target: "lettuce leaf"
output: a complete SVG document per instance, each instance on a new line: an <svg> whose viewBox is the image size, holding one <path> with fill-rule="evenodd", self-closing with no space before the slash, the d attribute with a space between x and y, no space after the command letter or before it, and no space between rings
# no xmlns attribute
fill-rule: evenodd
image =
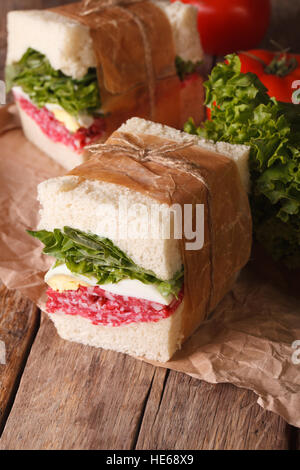
<svg viewBox="0 0 300 470"><path fill-rule="evenodd" d="M206 90L206 104L211 110L211 121L207 121L203 126L197 128L191 119L185 124L185 131L208 139L224 141L234 144L245 144L250 146L250 167L252 184L251 203L254 222L254 232L257 239L276 260L280 260L291 268L300 267L300 106L287 103L281 103L268 96L267 90L256 75L251 73L242 74L240 61L237 55L228 55L226 63L221 63L215 66L205 86Z"/></svg>
<svg viewBox="0 0 300 470"><path fill-rule="evenodd" d="M101 106L100 94L98 84L96 68L89 69L88 73L81 79L76 80L67 76L61 71L53 69L45 55L29 48L20 61L6 67L6 78L7 90L10 91L13 86L20 86L38 108L42 108L48 103L60 105L64 109L70 114L76 116L81 112L85 112L92 115L98 112Z"/></svg>
<svg viewBox="0 0 300 470"><path fill-rule="evenodd" d="M177 74L182 82L183 81L184 81L186 77L187 76L196 72L197 72L201 64L201 61L194 62L190 61L186 61L181 58L182 57L176 56L175 63Z"/></svg>
<svg viewBox="0 0 300 470"><path fill-rule="evenodd" d="M56 265L65 264L71 272L88 276L93 276L97 278L98 284L116 283L124 279L135 279L147 284L155 284L162 295L166 297L171 294L177 296L181 289L183 282L183 269L175 274L174 278L168 281L164 281L157 278L153 272L145 270L138 266L108 238L99 237L91 233L87 233L68 227L64 227L63 231L56 229L52 232L46 231L28 231L29 234L38 239L45 245L43 252L48 255L54 257L57 261Z"/></svg>
<svg viewBox="0 0 300 470"><path fill-rule="evenodd" d="M5 72L7 91L10 92L13 86L20 86L38 108L44 107L47 103L60 105L64 109L70 114L77 117L80 112L85 112L92 115L98 114L101 107L101 101L96 68L90 68L87 74L81 79L76 80L71 77L65 75L62 71L53 69L46 56L31 48L29 48L19 62L7 66ZM190 61L185 61L179 57L176 57L176 67L177 73L181 80L185 79L186 75L193 73L198 69L200 62L194 63Z"/></svg>

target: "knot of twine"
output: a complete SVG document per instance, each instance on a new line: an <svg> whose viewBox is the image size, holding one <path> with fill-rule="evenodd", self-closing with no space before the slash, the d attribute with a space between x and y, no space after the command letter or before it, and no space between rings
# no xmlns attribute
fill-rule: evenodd
<svg viewBox="0 0 300 470"><path fill-rule="evenodd" d="M151 47L144 24L136 14L124 7L142 2L145 0L98 0L96 3L95 0L83 0L80 16L87 16L93 13L98 13L112 7L118 7L131 19L135 22L140 32L143 44L145 57L145 64L148 88L150 109L150 119L154 120L155 112L155 75L152 57Z"/></svg>
<svg viewBox="0 0 300 470"><path fill-rule="evenodd" d="M86 147L93 155L101 157L101 154L108 153L122 153L140 162L147 162L160 164L171 169L175 169L181 172L187 173L196 178L208 189L208 186L200 171L201 169L197 164L188 160L184 156L177 157L170 154L193 146L195 143L192 139L182 143L168 143L158 147L150 148L144 146L142 140L136 134L134 137L130 134L126 133L121 133L113 139L121 143L105 144L95 144Z"/></svg>

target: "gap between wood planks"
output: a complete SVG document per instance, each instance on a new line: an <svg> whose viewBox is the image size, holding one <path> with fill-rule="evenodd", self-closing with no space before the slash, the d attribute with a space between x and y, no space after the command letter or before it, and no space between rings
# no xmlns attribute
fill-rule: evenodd
<svg viewBox="0 0 300 470"><path fill-rule="evenodd" d="M0 365L0 438L1 436L18 390L21 378L33 343L39 328L40 313L36 306L22 296L20 293L6 289L0 280L0 338L3 342L5 346L6 365Z"/></svg>
<svg viewBox="0 0 300 470"><path fill-rule="evenodd" d="M137 449L137 445L140 435L140 433L144 420L145 413L147 405L153 385L153 382L156 374L160 374L160 375L164 376L162 390L160 398L159 403L154 419L155 420L160 408L161 403L163 399L164 393L169 375L171 370L167 369L157 368L152 378L142 411L138 425L132 447L133 450L139 450Z"/></svg>
<svg viewBox="0 0 300 470"><path fill-rule="evenodd" d="M159 449L163 450L220 449L284 449L297 448L296 433L281 418L260 408L253 393L228 385L211 385L177 372L151 366L124 355L65 342L58 337L50 320L44 317L28 361L15 402L3 434L2 449L28 449L33 447L40 449Z"/></svg>
<svg viewBox="0 0 300 470"><path fill-rule="evenodd" d="M263 409L256 403L257 397L251 392L247 390L242 390L228 384L209 384L171 370L163 382L164 370L157 369L152 385L151 391L145 411L137 443L134 448L138 450L144 449L161 450L175 449L192 450L221 450L296 449L300 445L297 441L298 430L288 425L279 417Z"/></svg>

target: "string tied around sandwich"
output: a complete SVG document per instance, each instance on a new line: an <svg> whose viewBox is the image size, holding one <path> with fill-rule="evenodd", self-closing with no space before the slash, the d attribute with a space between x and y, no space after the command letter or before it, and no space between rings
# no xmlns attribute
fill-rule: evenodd
<svg viewBox="0 0 300 470"><path fill-rule="evenodd" d="M183 156L177 157L173 153L194 146L196 142L191 139L181 143L167 143L160 146L150 148L146 147L142 139L137 135L121 132L113 135L114 143L94 144L85 148L96 158L101 158L102 155L107 153L114 154L123 154L141 163L155 163L191 175L203 184L207 191L207 202L208 226L210 241L210 277L211 287L207 302L206 315L208 317L212 300L214 296L214 254L213 250L214 240L211 193L209 186L206 181L201 172L201 167L194 162L189 161Z"/></svg>
<svg viewBox="0 0 300 470"><path fill-rule="evenodd" d="M115 143L94 144L86 147L94 156L99 156L101 159L101 154L106 153L122 153L140 162L156 163L183 172L188 173L197 179L208 189L207 184L200 171L201 169L197 164L188 160L182 156L180 157L175 157L172 153L188 148L196 144L192 139L182 143L168 143L158 147L150 148L145 147L139 136L126 133L118 132L117 136L114 135L114 141L119 141L119 144Z"/></svg>
<svg viewBox="0 0 300 470"><path fill-rule="evenodd" d="M82 9L80 15L83 16L87 16L93 13L101 12L103 10L110 7L119 6L123 6L130 5L144 1L145 0L83 0L82 3Z"/></svg>
<svg viewBox="0 0 300 470"><path fill-rule="evenodd" d="M126 6L141 3L146 0L83 0L80 16L87 16L96 13L100 13L105 10L112 7L120 8L130 19L134 21L138 28L142 39L145 57L145 64L149 97L150 113L150 119L154 121L155 115L155 75L151 47L145 27L139 16L132 11L127 9Z"/></svg>

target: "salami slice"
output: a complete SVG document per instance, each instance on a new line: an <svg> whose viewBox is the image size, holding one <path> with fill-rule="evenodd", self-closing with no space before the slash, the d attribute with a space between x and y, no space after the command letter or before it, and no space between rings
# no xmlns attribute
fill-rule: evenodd
<svg viewBox="0 0 300 470"><path fill-rule="evenodd" d="M81 127L74 133L70 132L61 122L57 120L52 112L45 107L40 109L24 98L19 96L15 96L16 99L24 112L30 116L39 126L45 135L47 135L52 141L66 145L76 151L81 151L88 145L101 138L105 130L105 123L104 118L99 118L95 119L93 124L88 128Z"/></svg>
<svg viewBox="0 0 300 470"><path fill-rule="evenodd" d="M48 294L47 309L48 313L55 313L59 311L65 314L74 316L79 315L90 320L93 324L97 325L114 326L114 327L127 325L132 323L149 322L156 322L162 319L167 318L173 314L182 302L183 296L183 288L178 296L168 306L142 299L122 296L110 293L97 286L93 287L85 287L81 286L78 290L60 292L49 289L47 293Z"/></svg>

